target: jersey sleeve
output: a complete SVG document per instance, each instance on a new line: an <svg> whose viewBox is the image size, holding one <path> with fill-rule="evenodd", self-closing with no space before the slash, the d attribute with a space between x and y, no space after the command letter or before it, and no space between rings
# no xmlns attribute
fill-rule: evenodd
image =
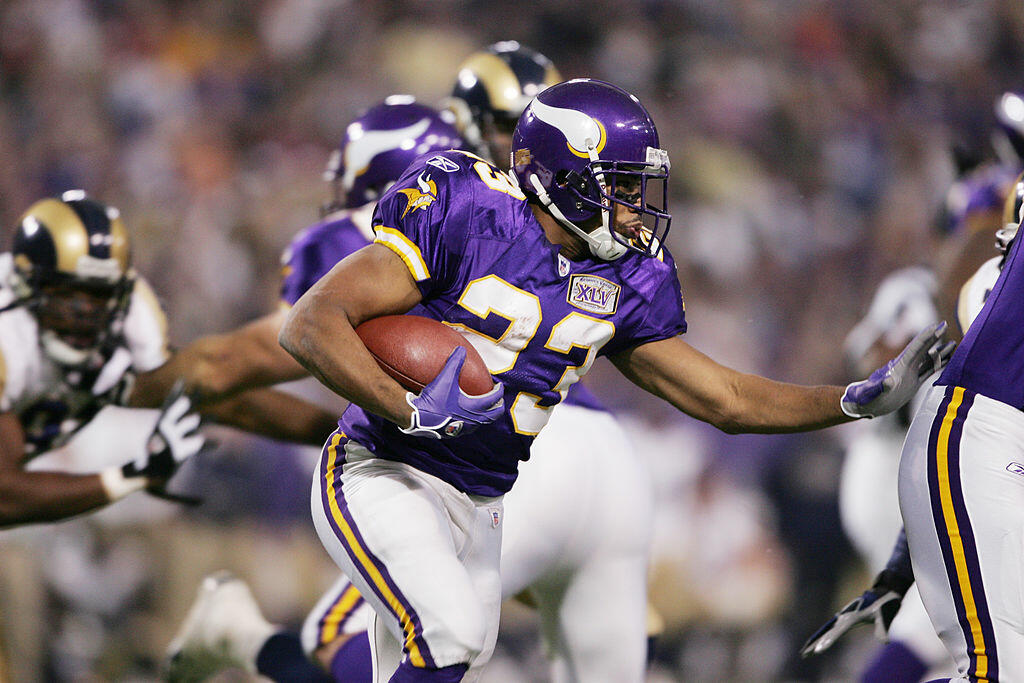
<svg viewBox="0 0 1024 683"><path fill-rule="evenodd" d="M687 324L685 317L685 306L679 282L673 273L665 276L652 298L646 317L633 338L631 345L635 346L641 344L677 336L686 332Z"/></svg>
<svg viewBox="0 0 1024 683"><path fill-rule="evenodd" d="M281 301L290 306L294 305L302 295L326 273L333 264L325 265L322 252L318 247L318 243L299 238L287 248L282 257L282 272Z"/></svg>
<svg viewBox="0 0 1024 683"><path fill-rule="evenodd" d="M425 164L421 161L412 164L404 176L382 196L373 217L375 236L374 242L392 250L404 261L422 294L426 296L432 292L444 290L457 280L462 255L466 245L473 202L473 189L462 165L452 163L459 168L450 171L434 165Z"/></svg>
<svg viewBox="0 0 1024 683"><path fill-rule="evenodd" d="M619 351L652 342L677 336L687 331L687 322L685 316L685 306L680 285L674 264L666 253L666 264L669 268L661 268L661 276L636 294L645 301L642 317L639 323L632 326L629 333L621 337L617 334L610 343L601 350L603 355L612 355Z"/></svg>
<svg viewBox="0 0 1024 683"><path fill-rule="evenodd" d="M124 336L133 360L133 369L138 372L146 372L162 365L169 357L167 326L166 316L153 290L145 279L137 276L125 321Z"/></svg>

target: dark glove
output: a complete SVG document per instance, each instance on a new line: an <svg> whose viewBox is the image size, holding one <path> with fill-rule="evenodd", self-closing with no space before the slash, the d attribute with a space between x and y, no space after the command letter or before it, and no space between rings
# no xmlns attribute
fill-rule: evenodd
<svg viewBox="0 0 1024 683"><path fill-rule="evenodd" d="M878 574L871 588L845 606L807 640L800 651L801 657L806 657L823 652L829 648L844 634L856 625L874 622L874 635L879 640L887 642L889 628L900 608L902 600L911 583L887 569Z"/></svg>

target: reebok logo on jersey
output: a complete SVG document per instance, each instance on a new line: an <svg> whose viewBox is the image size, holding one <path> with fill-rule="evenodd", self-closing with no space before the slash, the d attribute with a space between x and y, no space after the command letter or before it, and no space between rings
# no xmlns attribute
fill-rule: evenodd
<svg viewBox="0 0 1024 683"><path fill-rule="evenodd" d="M1016 462L1012 462L1006 466L1006 470L1017 475L1024 476L1024 466Z"/></svg>
<svg viewBox="0 0 1024 683"><path fill-rule="evenodd" d="M573 306L590 312L609 315L615 313L621 291L621 287L601 277L590 275L573 275L571 279L567 301Z"/></svg>
<svg viewBox="0 0 1024 683"><path fill-rule="evenodd" d="M418 188L412 188L402 189L397 192L405 195L408 201L407 206L401 217L403 218L411 211L422 209L424 210L432 204L437 198L437 190L436 185L424 171L417 179L417 184Z"/></svg>
<svg viewBox="0 0 1024 683"><path fill-rule="evenodd" d="M427 164L438 168L447 173L451 173L456 171L460 168L455 162L442 156L434 156L426 162Z"/></svg>

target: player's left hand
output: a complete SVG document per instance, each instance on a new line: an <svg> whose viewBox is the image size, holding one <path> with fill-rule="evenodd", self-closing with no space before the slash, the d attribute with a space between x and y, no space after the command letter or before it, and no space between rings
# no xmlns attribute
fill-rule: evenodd
<svg viewBox="0 0 1024 683"><path fill-rule="evenodd" d="M942 341L947 325L943 320L930 326L918 334L897 357L872 373L868 379L848 384L841 400L841 408L846 415L856 418L880 416L896 410L912 398L924 380L942 368L950 358L955 348L955 343Z"/></svg>
<svg viewBox="0 0 1024 683"><path fill-rule="evenodd" d="M807 640L799 652L805 658L823 652L832 646L839 638L856 625L874 622L874 634L877 639L884 642L888 641L888 630L900 607L904 596L913 581L901 578L891 571L883 571L876 578L871 588L845 606Z"/></svg>

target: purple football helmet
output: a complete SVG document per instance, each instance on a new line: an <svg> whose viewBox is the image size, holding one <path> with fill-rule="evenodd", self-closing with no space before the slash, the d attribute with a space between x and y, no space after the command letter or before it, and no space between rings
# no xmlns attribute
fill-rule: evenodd
<svg viewBox="0 0 1024 683"><path fill-rule="evenodd" d="M591 79L575 79L551 87L541 92L529 105L518 122L513 138L513 170L523 190L535 196L561 225L587 242L593 255L603 260L616 260L631 249L651 257L657 255L669 230L671 217L667 210L667 183L670 167L668 153L659 147L659 137L653 120L636 97L611 84ZM611 218L615 204L626 206L640 217L644 227L625 235L611 228Z"/></svg>
<svg viewBox="0 0 1024 683"><path fill-rule="evenodd" d="M396 181L415 158L426 152L462 148L464 143L453 125L434 109L415 102L411 96L396 95L387 98L381 103L372 107L348 125L338 149L331 154L324 177L333 187L333 201L322 208L322 214L342 209L355 208L376 200L390 184Z"/></svg>

